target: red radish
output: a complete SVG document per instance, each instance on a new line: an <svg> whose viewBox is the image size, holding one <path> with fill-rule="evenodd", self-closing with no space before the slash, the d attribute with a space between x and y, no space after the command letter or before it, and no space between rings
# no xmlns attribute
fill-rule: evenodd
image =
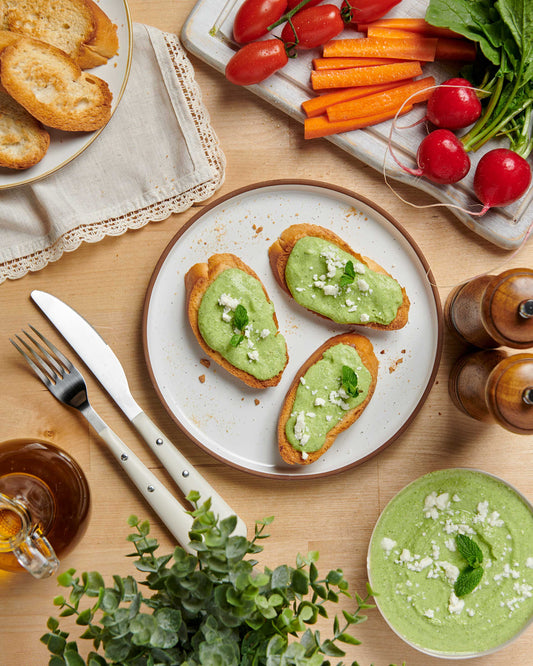
<svg viewBox="0 0 533 666"><path fill-rule="evenodd" d="M435 126L452 130L464 128L475 122L481 114L481 104L471 83L463 78L451 78L436 88L428 99L427 108L427 117Z"/></svg>
<svg viewBox="0 0 533 666"><path fill-rule="evenodd" d="M523 196L531 183L531 169L529 163L514 151L503 148L497 148L486 153L479 161L474 177L474 190L477 197L484 205L479 215L486 213L491 207L508 205Z"/></svg>
<svg viewBox="0 0 533 666"><path fill-rule="evenodd" d="M395 160L404 171L416 176L423 176L434 183L447 184L455 183L465 177L470 167L470 160L461 143L453 133L446 129L439 129L432 132L425 137L418 148L417 157L418 169L411 169L404 166L392 155Z"/></svg>

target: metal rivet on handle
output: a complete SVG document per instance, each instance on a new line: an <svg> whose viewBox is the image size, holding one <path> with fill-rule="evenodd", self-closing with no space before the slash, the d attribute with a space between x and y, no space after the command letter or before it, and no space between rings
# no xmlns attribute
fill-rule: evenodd
<svg viewBox="0 0 533 666"><path fill-rule="evenodd" d="M187 477L189 476L189 471L187 470L183 470L182 475L182 476L186 478Z"/></svg>
<svg viewBox="0 0 533 666"><path fill-rule="evenodd" d="M162 438L157 438L156 440L156 444L159 446L163 445L164 442Z"/></svg>
<svg viewBox="0 0 533 666"><path fill-rule="evenodd" d="M121 460L124 461L128 460L128 455L124 453L122 454L121 455Z"/></svg>
<svg viewBox="0 0 533 666"><path fill-rule="evenodd" d="M155 487L152 485L148 485L147 488L148 492L153 492L155 491Z"/></svg>

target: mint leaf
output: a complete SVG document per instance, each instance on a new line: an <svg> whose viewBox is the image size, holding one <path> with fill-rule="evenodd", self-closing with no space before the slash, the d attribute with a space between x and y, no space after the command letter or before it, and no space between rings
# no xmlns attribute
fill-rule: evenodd
<svg viewBox="0 0 533 666"><path fill-rule="evenodd" d="M359 393L358 384L358 379L357 375L351 367L344 365L342 367L342 385L347 394L352 397L356 397Z"/></svg>
<svg viewBox="0 0 533 666"><path fill-rule="evenodd" d="M463 534L457 534L455 538L456 545L459 552L465 559L471 568L476 568L480 566L483 560L483 554L479 546L469 537Z"/></svg>
<svg viewBox="0 0 533 666"><path fill-rule="evenodd" d="M236 347L244 340L244 334L240 334L236 333L238 334L234 334L230 340L230 342L231 346Z"/></svg>
<svg viewBox="0 0 533 666"><path fill-rule="evenodd" d="M246 308L240 304L236 308L234 314L233 324L238 330L242 331L249 322L248 314Z"/></svg>
<svg viewBox="0 0 533 666"><path fill-rule="evenodd" d="M233 326L236 332L232 337L230 341L231 346L236 347L243 341L245 336L243 332L244 328L248 325L249 319L247 311L245 307L240 304L235 308L233 320Z"/></svg>
<svg viewBox="0 0 533 666"><path fill-rule="evenodd" d="M340 286L344 286L353 282L355 278L355 271L353 263L351 260L348 260L345 266L343 275L341 277L339 282Z"/></svg>
<svg viewBox="0 0 533 666"><path fill-rule="evenodd" d="M475 568L467 566L459 575L454 584L454 591L457 597L462 597L474 590L480 582L483 575L483 569L480 565Z"/></svg>

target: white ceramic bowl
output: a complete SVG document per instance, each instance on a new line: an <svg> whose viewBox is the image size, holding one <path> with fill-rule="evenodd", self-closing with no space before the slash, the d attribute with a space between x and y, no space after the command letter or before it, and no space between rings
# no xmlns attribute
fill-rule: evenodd
<svg viewBox="0 0 533 666"><path fill-rule="evenodd" d="M376 604L391 629L409 645L428 655L450 659L460 659L484 656L504 647L519 636L533 621L533 506L521 493L498 477L478 470L455 468L432 472L414 481L397 494L386 506L376 524L370 542L367 560L369 582L376 595ZM473 591L461 597L454 595L454 578L469 564L454 546L456 532L466 534L482 548L484 573L480 583Z"/></svg>

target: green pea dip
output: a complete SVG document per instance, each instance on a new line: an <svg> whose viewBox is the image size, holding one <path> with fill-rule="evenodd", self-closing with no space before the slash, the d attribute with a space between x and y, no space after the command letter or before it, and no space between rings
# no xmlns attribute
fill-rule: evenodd
<svg viewBox="0 0 533 666"><path fill-rule="evenodd" d="M293 448L304 453L316 451L323 446L328 432L346 415L347 411L354 409L366 399L372 379L371 374L365 366L355 348L349 345L340 343L328 348L317 362L312 365L300 379L291 414L287 421L285 428L286 437ZM344 366L351 368L357 377L357 396L350 396L342 385L342 372Z"/></svg>
<svg viewBox="0 0 533 666"><path fill-rule="evenodd" d="M278 332L274 318L274 305L266 297L261 283L243 270L230 268L222 272L208 287L201 301L198 312L198 324L201 335L209 347L218 352L235 367L246 372L261 381L274 377L285 368L287 360L287 352L285 338ZM235 311L238 305L243 305L248 316L248 323L242 330L235 327ZM243 338L238 345L232 345L231 341L234 335L242 334Z"/></svg>
<svg viewBox="0 0 533 666"><path fill-rule="evenodd" d="M386 325L393 321L403 300L402 289L398 282L388 275L374 271L334 244L321 238L309 236L300 239L296 242L289 256L285 270L286 283L294 299L302 306L329 318L338 323L349 324L376 323ZM343 276L348 262L352 263L354 272L352 282L347 282Z"/></svg>
<svg viewBox="0 0 533 666"><path fill-rule="evenodd" d="M427 653L442 656L466 657L490 652L504 645L524 629L533 617L533 516L531 506L515 491L500 479L478 471L463 469L448 469L427 474L406 487L388 504L378 521L371 539L368 557L369 578L380 610L391 627L409 643ZM468 564L457 548L455 538L456 534L465 534L479 546L483 555L483 574L480 582L473 590L458 598L454 591L454 582Z"/></svg>

